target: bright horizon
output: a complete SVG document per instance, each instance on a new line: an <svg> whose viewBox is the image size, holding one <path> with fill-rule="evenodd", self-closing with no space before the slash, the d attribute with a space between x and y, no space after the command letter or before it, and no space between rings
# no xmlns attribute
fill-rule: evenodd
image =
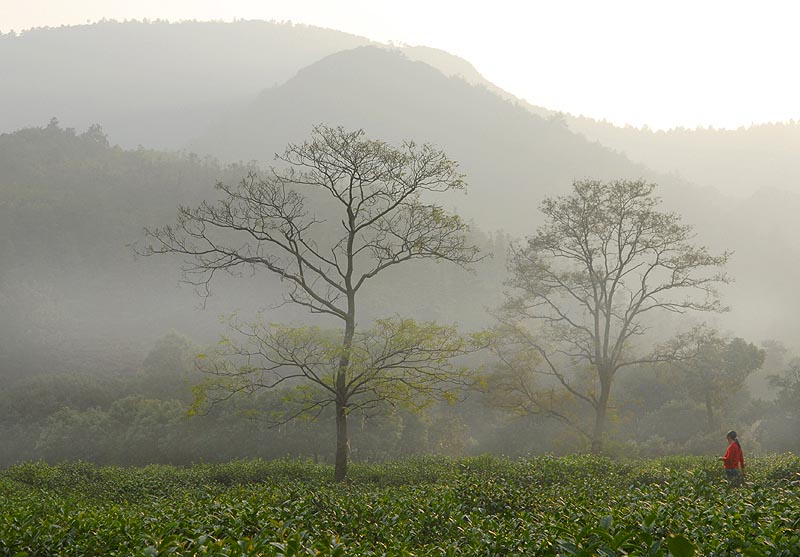
<svg viewBox="0 0 800 557"><path fill-rule="evenodd" d="M104 19L222 20L249 19L284 21L334 29L386 43L391 42L439 48L469 61L489 81L534 105L614 123L656 129L710 127L733 129L760 123L800 120L800 82L796 69L800 43L793 1L768 1L757 3L713 0L700 3L681 0L661 4L639 0L538 2L495 1L489 4L411 0L404 2L349 0L334 2L322 0L233 0L223 3L207 0L138 1L86 0L66 3L49 0L1 0L0 31L5 33L46 26L79 25Z"/></svg>

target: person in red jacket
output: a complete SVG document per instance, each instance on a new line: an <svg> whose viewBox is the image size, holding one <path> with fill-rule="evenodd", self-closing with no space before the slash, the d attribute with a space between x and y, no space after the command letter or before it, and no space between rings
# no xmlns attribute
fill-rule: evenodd
<svg viewBox="0 0 800 557"><path fill-rule="evenodd" d="M731 429L726 435L729 445L725 455L718 459L723 461L727 480L730 486L736 487L742 485L744 478L744 464L743 455L740 443L737 437L737 433Z"/></svg>

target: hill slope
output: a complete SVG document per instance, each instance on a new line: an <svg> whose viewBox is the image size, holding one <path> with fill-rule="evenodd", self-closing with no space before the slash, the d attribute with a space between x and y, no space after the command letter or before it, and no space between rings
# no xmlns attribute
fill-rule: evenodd
<svg viewBox="0 0 800 557"><path fill-rule="evenodd" d="M0 35L0 75L4 77L0 93L0 104L12 109L0 111L0 132L10 132L22 127L42 125L55 115L67 126L83 129L98 122L109 132L111 141L129 147L181 148L213 123L241 110L264 88L282 84L302 68L336 52L371 43L368 39L328 29L264 21L210 22L126 22L104 21L92 25L28 30L19 36ZM800 122L768 124L737 130L681 129L664 132L617 127L605 122L556 113L557 107L539 107L521 101L484 79L469 62L442 51L422 46L393 47L413 60L423 61L448 76L459 76L470 83L480 85L501 97L516 102L542 117L562 117L571 130L621 153L658 172L678 175L693 183L714 187L727 194L746 196L765 186L796 192L800 184Z"/></svg>
<svg viewBox="0 0 800 557"><path fill-rule="evenodd" d="M622 128L587 118L567 116L566 120L570 128L592 140L624 153L634 160L661 172L678 174L691 182L706 186L712 186L728 194L746 197L763 188L774 188L792 192L800 192L800 122L762 124L734 130L700 128L657 131L627 127Z"/></svg>
<svg viewBox="0 0 800 557"><path fill-rule="evenodd" d="M469 196L452 201L456 207L488 230L501 228L518 235L531 230L531 217L543 195L565 191L574 179L589 176L604 178L657 177L654 173L601 146L573 133L560 122L536 116L521 106L507 101L483 87L471 85L459 78L449 78L427 64L411 61L400 53L376 47L362 47L334 54L302 70L285 84L265 91L246 109L230 117L190 144L193 150L230 161L253 160L267 162L288 143L303 140L315 123L365 129L370 136L394 142L406 139L437 144L460 163L470 185ZM687 187L675 180L664 179L671 188Z"/></svg>
<svg viewBox="0 0 800 557"><path fill-rule="evenodd" d="M96 24L72 27L34 29L18 36L0 35L0 73L4 78L0 93L0 105L15 109L0 111L0 131L10 132L23 127L40 125L55 116L67 126L83 129L96 122L109 131L112 142L128 146L177 147L204 128L214 116L252 98L257 91L288 79L300 68L333 52L369 43L365 38L327 29L264 21L153 23L104 21Z"/></svg>
<svg viewBox="0 0 800 557"><path fill-rule="evenodd" d="M0 112L0 132L11 132L24 127L39 126L55 116L65 125L82 130L95 123L104 126L113 142L132 148L139 144L149 147L179 148L221 116L250 102L261 90L286 81L300 69L332 53L371 43L368 39L338 31L302 25L262 21L210 22L118 22L111 20L83 26L32 29L19 35L0 35L0 73L4 78L0 93L0 104L14 109ZM461 75L473 81L483 79L468 62L435 48L398 46L394 48L442 70L446 75Z"/></svg>

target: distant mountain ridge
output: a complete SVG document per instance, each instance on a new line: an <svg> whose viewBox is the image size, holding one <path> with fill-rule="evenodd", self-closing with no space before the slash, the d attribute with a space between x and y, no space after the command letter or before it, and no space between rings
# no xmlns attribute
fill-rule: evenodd
<svg viewBox="0 0 800 557"><path fill-rule="evenodd" d="M0 111L0 133L45 124L53 116L66 125L81 130L98 123L108 131L111 141L129 147L179 148L221 116L250 102L262 90L283 83L304 67L332 53L374 43L370 39L334 30L282 22L238 21L230 23L189 21L178 23L105 20L94 24L33 29L18 35L0 34L0 75L5 76L0 92L0 104L14 109ZM459 75L473 81L481 77L468 62L439 50L421 46L392 46L410 58L432 64L448 75Z"/></svg>
<svg viewBox="0 0 800 557"><path fill-rule="evenodd" d="M661 173L678 175L690 182L703 186L713 187L723 193L746 197L764 189L778 189L790 192L800 192L800 107L797 120L756 124L736 129L693 128L676 128L665 131L614 125L608 122L535 105L521 99L488 81L467 62L455 56L433 55L422 60L448 75L459 75L469 83L485 87L499 96L517 103L543 118L562 119L572 131L628 156L631 160ZM405 55L412 56L407 49Z"/></svg>
<svg viewBox="0 0 800 557"><path fill-rule="evenodd" d="M677 174L696 184L714 187L726 193L742 196L748 196L760 190L773 188L796 193L800 191L800 121L763 124L732 130L702 128L690 129L680 128L663 131L616 126L588 118L565 115L565 121L572 130L611 148L625 153L632 159L660 172Z"/></svg>
<svg viewBox="0 0 800 557"><path fill-rule="evenodd" d="M112 142L128 147L180 149L214 123L243 109L263 90L283 84L303 68L337 52L375 43L366 38L334 30L288 23L260 21L212 22L118 22L111 20L88 25L30 30L18 36L0 34L0 75L4 76L0 105L11 108L0 112L0 133L43 124L55 116L65 125L85 130L91 124L102 124ZM448 76L456 76L546 118L562 119L572 130L662 174L670 174L735 195L746 196L766 186L794 192L800 190L800 122L761 125L739 130L680 129L661 132L613 125L588 118L559 113L556 107L540 107L526 102L486 80L468 61L440 50L423 46L391 46L409 59L424 62Z"/></svg>

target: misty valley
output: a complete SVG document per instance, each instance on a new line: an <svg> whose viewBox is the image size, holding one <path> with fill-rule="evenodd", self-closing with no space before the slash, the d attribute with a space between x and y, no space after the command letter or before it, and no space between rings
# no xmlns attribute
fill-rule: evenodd
<svg viewBox="0 0 800 557"><path fill-rule="evenodd" d="M792 121L731 130L626 128L525 103L488 81L465 60L432 48L380 44L340 31L276 22L104 22L0 35L1 104L0 147L0 555L710 555L800 555L800 356L797 286L800 282L800 123ZM730 444L742 447L741 483L720 460Z"/></svg>

